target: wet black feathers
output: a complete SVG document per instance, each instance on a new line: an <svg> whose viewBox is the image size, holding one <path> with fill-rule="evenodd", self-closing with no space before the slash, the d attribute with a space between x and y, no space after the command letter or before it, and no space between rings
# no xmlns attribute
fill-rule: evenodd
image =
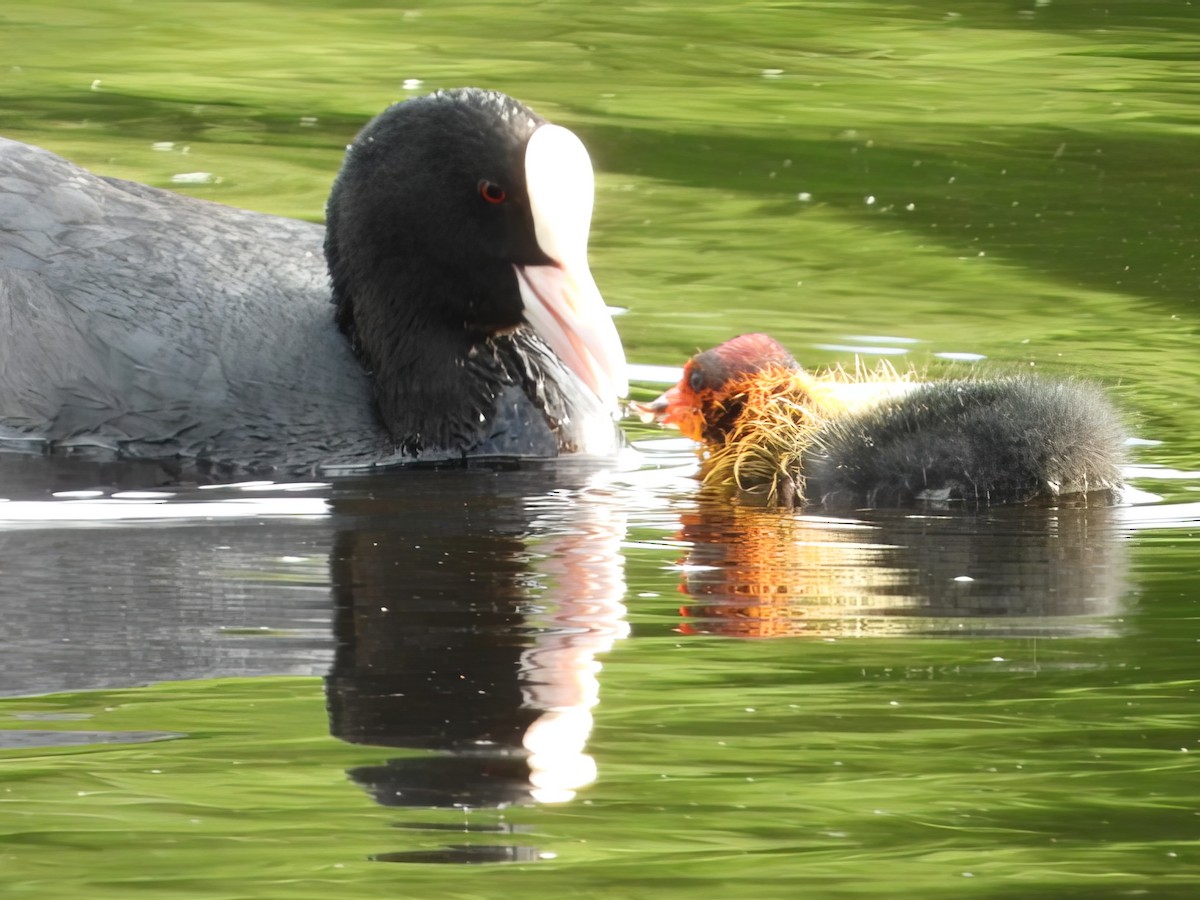
<svg viewBox="0 0 1200 900"><path fill-rule="evenodd" d="M391 106L365 127L350 146L328 202L325 250L331 275L337 323L376 382L376 402L382 421L402 452L412 455L470 450L516 424L493 421L511 412L511 403L498 404L501 395L525 384L505 347L511 342L541 344L523 325L523 308L513 264L539 264L549 261L538 247L525 187L524 154L530 135L544 121L518 101L496 92L462 88ZM499 206L481 202L479 187L484 180L503 187L508 200Z"/></svg>
<svg viewBox="0 0 1200 900"><path fill-rule="evenodd" d="M1124 456L1124 428L1114 408L1099 388L1082 382L1012 377L991 380L934 382L861 413L834 417L823 426L804 462L805 492L810 501L832 506L899 506L921 499L957 499L994 503L1025 502L1034 498L1113 490L1121 485L1119 465Z"/></svg>

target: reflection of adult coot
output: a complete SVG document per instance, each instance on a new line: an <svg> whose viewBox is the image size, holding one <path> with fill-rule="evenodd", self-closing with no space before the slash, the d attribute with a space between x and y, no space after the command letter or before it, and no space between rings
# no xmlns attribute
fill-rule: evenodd
<svg viewBox="0 0 1200 900"><path fill-rule="evenodd" d="M350 776L384 805L431 807L494 807L530 801L533 789L527 735L551 704L539 703L539 692L560 673L530 667L547 633L529 618L538 611L538 575L531 567L527 540L545 509L532 509L527 499L583 484L583 468L561 463L501 473L482 468L398 473L382 483L369 500L335 500L336 514L343 523L331 559L337 650L326 684L331 730L336 737L355 743L442 752L401 757L382 765L353 769ZM413 478L434 480L437 490L405 491ZM563 600L557 593L544 597L548 608Z"/></svg>

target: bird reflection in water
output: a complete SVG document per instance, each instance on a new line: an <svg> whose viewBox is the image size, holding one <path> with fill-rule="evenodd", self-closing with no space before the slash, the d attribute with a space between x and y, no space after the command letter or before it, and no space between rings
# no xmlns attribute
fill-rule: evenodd
<svg viewBox="0 0 1200 900"><path fill-rule="evenodd" d="M585 749L599 692L597 657L626 634L622 558L619 552L625 521L618 505L602 493L565 488L523 497L487 491L495 479L447 474L445 491L430 492L437 509L416 510L407 499L394 517L377 518L382 498L370 500L371 524L342 533L332 555L337 653L326 687L332 734L353 743L424 751L353 769L348 774L380 804L391 807L474 810L570 800L596 776L596 765ZM418 862L491 862L538 858L534 847L474 844L427 851L378 854L378 860ZM468 819L462 830L511 831L509 823L482 822L473 827Z"/></svg>
<svg viewBox="0 0 1200 900"><path fill-rule="evenodd" d="M681 566L681 590L691 601L681 609L681 632L747 637L896 635L901 634L1076 635L1114 635L1125 583L1126 543L1117 508L1095 507L1045 509L1009 507L977 511L873 511L855 519L789 515L731 504L718 499L682 516L680 539L691 547Z"/></svg>

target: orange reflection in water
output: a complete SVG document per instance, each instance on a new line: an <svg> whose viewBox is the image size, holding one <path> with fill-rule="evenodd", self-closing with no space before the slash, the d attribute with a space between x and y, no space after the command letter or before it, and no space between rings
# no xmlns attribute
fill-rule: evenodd
<svg viewBox="0 0 1200 900"><path fill-rule="evenodd" d="M680 539L692 547L682 563L681 591L693 601L681 608L681 632L746 637L811 636L860 636L908 633L1111 633L1116 625L1098 619L1119 612L1125 569L1125 543L1113 509L1005 509L983 512L879 512L857 520L802 516L714 501L681 516Z"/></svg>

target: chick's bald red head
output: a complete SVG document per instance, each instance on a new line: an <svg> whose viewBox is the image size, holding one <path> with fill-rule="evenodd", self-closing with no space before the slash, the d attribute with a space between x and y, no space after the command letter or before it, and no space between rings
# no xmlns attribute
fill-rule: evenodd
<svg viewBox="0 0 1200 900"><path fill-rule="evenodd" d="M660 424L676 426L687 438L698 441L719 441L728 430L741 408L737 400L748 378L767 369L798 370L798 364L782 345L766 334L752 333L737 336L712 349L696 354L685 364L681 380L651 403L635 405L639 412Z"/></svg>

